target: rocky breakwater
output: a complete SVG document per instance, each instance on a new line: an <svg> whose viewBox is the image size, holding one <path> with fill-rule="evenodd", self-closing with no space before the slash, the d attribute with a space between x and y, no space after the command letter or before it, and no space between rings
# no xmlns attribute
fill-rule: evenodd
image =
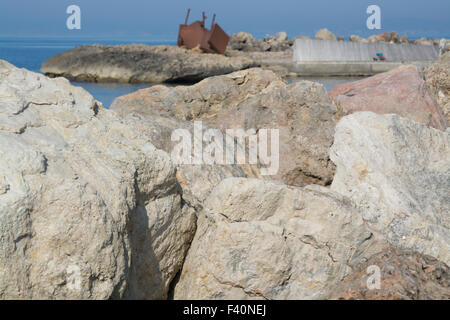
<svg viewBox="0 0 450 320"><path fill-rule="evenodd" d="M108 46L102 45L89 45L81 46L54 56L43 63L41 71L51 77L61 76L79 81L102 82L147 83L177 82L194 82L211 76L230 73L234 71L248 68L256 65L251 59L244 57L227 57L215 54L206 54L196 50L192 50L171 46L152 46L135 44L131 45Z"/></svg>
<svg viewBox="0 0 450 320"><path fill-rule="evenodd" d="M328 152L333 140L336 110L322 85L313 82L305 81L288 84L271 71L256 68L225 75L208 78L195 85L170 88L163 86L154 86L116 99L111 106L111 109L123 115L133 112L146 116L159 116L194 121L202 121L205 125L222 130L233 129L253 130L268 129L279 129L279 171L271 177L287 184L301 186L313 183L327 185L331 183L335 168L329 158Z"/></svg>
<svg viewBox="0 0 450 320"><path fill-rule="evenodd" d="M252 36L252 34L244 32L239 32L239 33L231 35L227 50L232 50L248 52L278 52L287 50L291 49L294 43L294 39L288 39L286 32L280 32L274 36L269 36L262 39L257 39Z"/></svg>
<svg viewBox="0 0 450 320"><path fill-rule="evenodd" d="M450 187L449 165L450 147L450 134L395 115L380 115L370 112L360 112L345 117L338 123L331 155L338 171L330 188L311 186L300 188L259 180L236 178L224 179L208 197L198 221L198 229L183 267L180 279L175 287L174 296L179 299L275 299L370 298L383 297L393 299L441 298L448 297L450 250L449 223L450 202L448 191ZM367 262L380 269L381 288L367 288Z"/></svg>
<svg viewBox="0 0 450 320"><path fill-rule="evenodd" d="M166 299L169 295L177 299L377 299L425 299L448 298L450 251L450 170L450 131L436 130L429 122L421 123L393 114L382 115L371 112L355 112L335 121L340 115L321 85L306 81L288 85L269 70L252 69L210 78L192 86L172 88L157 86L117 99L112 110L106 110L83 89L71 86L65 78L50 79L0 61L0 260L0 299ZM205 128L280 129L280 169L282 173L273 181L259 179L258 168L236 165L176 164L172 151L172 132L183 129L188 136L195 125L192 120L203 121ZM379 267L380 288L368 288L368 267Z"/></svg>
<svg viewBox="0 0 450 320"><path fill-rule="evenodd" d="M269 70L253 69L207 79L193 86L172 88L152 87L117 99L111 107L125 118L139 115L146 119L157 116L187 120L202 120L209 126L224 129L230 127L251 128L274 127L286 132L280 135L280 171L285 172L301 172L314 166L324 168L321 153L312 153L313 148L329 156L332 184L329 188L308 183L324 184L323 180L299 175L299 180L290 180L288 175L273 176L278 182L227 176L211 184L203 197L199 198L197 231L174 291L175 299L287 299L350 298L431 299L447 297L450 276L448 272L450 246L449 227L450 136L448 131L434 129L433 117L413 118L430 109L427 103L433 100L415 68L405 67L370 80L375 88L382 83L393 87L391 91L378 90L379 94L392 109L374 110L381 113L395 112L412 120L395 115L380 115L360 109L336 122L343 114L341 107L333 108L322 87L309 81L289 86ZM382 283L381 289L367 289L367 267L373 265L380 267ZM411 96L406 104L395 105L401 95Z"/></svg>
<svg viewBox="0 0 450 320"><path fill-rule="evenodd" d="M176 169L167 153L154 147L145 134L128 125L114 113L105 109L84 90L73 86L64 78L53 79L15 67L4 61L0 62L0 299L95 299L128 298L163 299L167 297L170 283L180 269L195 230L195 211L184 203L176 176Z"/></svg>
<svg viewBox="0 0 450 320"><path fill-rule="evenodd" d="M401 44L406 44L429 45L441 45L441 39L437 39L422 38L414 40L410 40L406 34L401 36L395 31L390 32L392 33L384 32L377 35L373 35L366 38L361 37L357 35L349 35L349 41L353 42L374 43L381 42L385 42Z"/></svg>

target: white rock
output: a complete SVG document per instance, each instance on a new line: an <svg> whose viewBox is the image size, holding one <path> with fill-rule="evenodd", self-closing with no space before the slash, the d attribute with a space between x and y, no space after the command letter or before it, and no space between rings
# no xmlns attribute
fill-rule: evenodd
<svg viewBox="0 0 450 320"><path fill-rule="evenodd" d="M165 298L172 280L180 268L195 228L195 216L192 210L182 206L175 175L175 169L168 154L155 148L144 135L123 123L114 113L104 109L83 89L71 86L66 79L52 79L23 69L19 70L5 61L0 60L0 299L50 299Z"/></svg>
<svg viewBox="0 0 450 320"><path fill-rule="evenodd" d="M338 167L331 189L352 199L357 205L372 231L382 233L393 246L412 250L435 257L448 265L450 260L450 131L443 132L395 115L379 115L369 112L360 112L343 118L337 125L334 144L330 152L331 159Z"/></svg>
<svg viewBox="0 0 450 320"><path fill-rule="evenodd" d="M351 272L352 267L379 250L385 243L367 230L360 215L354 211L348 201L325 188L317 186L303 189L261 180L240 178L230 178L222 181L213 191L207 199L204 210L199 216L197 232L186 259L180 279L175 288L174 295L175 299L318 299L327 295L330 288Z"/></svg>

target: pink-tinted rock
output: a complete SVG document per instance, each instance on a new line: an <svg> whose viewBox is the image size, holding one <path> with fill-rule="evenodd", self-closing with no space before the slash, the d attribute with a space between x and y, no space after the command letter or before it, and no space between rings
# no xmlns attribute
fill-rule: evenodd
<svg viewBox="0 0 450 320"><path fill-rule="evenodd" d="M429 125L437 129L445 130L447 126L446 122L435 100L425 84L416 67L410 65L399 67L391 71L358 81L339 85L330 91L329 94L334 100L344 115L360 111L370 111L381 114L386 114L393 113L412 120Z"/></svg>

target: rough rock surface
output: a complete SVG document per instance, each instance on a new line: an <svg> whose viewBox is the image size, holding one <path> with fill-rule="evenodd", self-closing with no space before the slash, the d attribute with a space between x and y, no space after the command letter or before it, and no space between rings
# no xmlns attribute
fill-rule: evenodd
<svg viewBox="0 0 450 320"><path fill-rule="evenodd" d="M260 176L257 166L232 164L228 165L189 164L177 163L176 156L172 154L175 146L179 141L172 141L172 135L175 130L183 129L188 131L192 138L192 146L196 143L201 143L204 149L208 145L202 140L203 136L196 136L194 133L194 126L192 122L180 120L175 118L167 118L154 115L148 115L144 116L136 113L133 113L124 115L124 122L145 135L156 148L163 150L170 154L173 162L177 165L177 180L182 189L183 200L191 207L198 211L202 209L203 203L209 194L220 181L229 177L240 177L259 178ZM202 125L202 135L210 128ZM225 138L222 144L228 149ZM239 144L234 147L240 149L243 147ZM195 152L191 152L192 160Z"/></svg>
<svg viewBox="0 0 450 320"><path fill-rule="evenodd" d="M362 300L450 300L450 268L445 264L431 257L422 255L415 252L389 248L371 258L340 283L330 296L329 299ZM376 266L380 268L380 289L374 288L369 289L367 284L368 280L370 285L369 276L373 276L373 272L369 267Z"/></svg>
<svg viewBox="0 0 450 320"><path fill-rule="evenodd" d="M238 56L243 56L248 58L255 62L259 66L264 69L272 71L281 77L286 78L290 76L296 77L297 75L293 73L290 67L293 57L293 50L277 51L271 51L261 52L255 51L249 52L233 50L227 50L226 55L231 57Z"/></svg>
<svg viewBox="0 0 450 320"><path fill-rule="evenodd" d="M335 35L327 29L320 29L316 34L314 38L318 40L332 40L337 41L337 39Z"/></svg>
<svg viewBox="0 0 450 320"><path fill-rule="evenodd" d="M401 66L388 72L379 74L362 80L347 83L339 85L332 89L328 94L333 98L344 115L353 113L359 111L371 111L381 114L394 113L399 115L431 126L441 130L445 130L447 126L446 122L435 100L415 66L409 65Z"/></svg>
<svg viewBox="0 0 450 320"><path fill-rule="evenodd" d="M211 76L230 73L234 71L248 68L256 65L252 61L244 57L236 57L232 58L216 54L207 54L172 46L152 46L135 44L131 45L105 46L101 45L89 45L81 46L54 56L42 64L41 72L53 77L60 76L81 81L98 82L106 82L110 81L130 83L158 83L174 81L194 82Z"/></svg>
<svg viewBox="0 0 450 320"><path fill-rule="evenodd" d="M439 61L438 61L428 68L425 73L426 81L429 88L433 93L443 113L448 125L450 125L450 51L440 57Z"/></svg>
<svg viewBox="0 0 450 320"><path fill-rule="evenodd" d="M360 210L363 218L368 224L372 231L381 233L393 246L414 251L431 256L449 265L450 259L450 130L444 132L395 115L380 115L370 112L360 112L345 117L337 124L334 143L329 155L338 168L330 189L350 198Z"/></svg>
<svg viewBox="0 0 450 320"><path fill-rule="evenodd" d="M145 115L157 115L187 120L201 120L207 125L223 130L235 128L244 129L279 129L280 141L279 145L280 157L279 171L273 178L283 181L287 184L301 186L314 183L324 185L330 184L334 174L334 166L329 159L328 152L333 140L336 110L322 85L307 81L296 82L288 85L271 71L258 69L250 69L222 76L208 78L193 86L180 86L173 88L162 86L154 86L116 99L110 108L121 114L136 112Z"/></svg>
<svg viewBox="0 0 450 320"><path fill-rule="evenodd" d="M239 33L231 35L227 50L234 50L248 52L278 52L283 51L290 50L293 45L294 40L288 40L286 32L281 32L274 36L270 36L263 39L256 39L249 33L243 32L239 32Z"/></svg>
<svg viewBox="0 0 450 320"><path fill-rule="evenodd" d="M385 243L375 235L368 231L360 215L354 211L351 204L343 198L323 187L316 186L312 189L291 187L257 179L230 178L222 181L213 191L207 199L204 210L199 216L197 232L185 261L180 278L175 287L174 294L175 299L319 299L328 295L330 289L352 271L353 267L381 250Z"/></svg>
<svg viewBox="0 0 450 320"><path fill-rule="evenodd" d="M0 59L0 299L94 299L129 298L162 299L166 297L171 281L181 267L187 249L195 231L195 214L191 208L183 205L174 167L168 154L155 148L144 134L127 125L112 112L104 109L84 89L71 86L67 80L62 78L52 80L42 75L17 68Z"/></svg>

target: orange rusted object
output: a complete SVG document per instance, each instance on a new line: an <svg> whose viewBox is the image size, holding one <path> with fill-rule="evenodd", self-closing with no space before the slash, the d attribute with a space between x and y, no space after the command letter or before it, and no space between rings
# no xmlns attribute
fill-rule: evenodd
<svg viewBox="0 0 450 320"><path fill-rule="evenodd" d="M229 41L229 37L219 25L215 23L215 14L214 14L210 31L205 26L206 17L204 12L202 16L202 21L196 21L189 25L188 26L188 21L190 13L190 9L188 9L185 24L180 25L178 37L178 46L190 49L197 47L208 53L215 53L224 54Z"/></svg>

